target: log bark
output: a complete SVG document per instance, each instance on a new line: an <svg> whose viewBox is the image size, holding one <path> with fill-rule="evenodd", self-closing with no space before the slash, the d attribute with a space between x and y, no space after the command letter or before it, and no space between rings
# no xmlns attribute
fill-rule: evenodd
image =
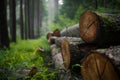
<svg viewBox="0 0 120 80"><path fill-rule="evenodd" d="M108 58L98 53L90 53L82 62L81 67L82 65L81 69L81 73L84 80L120 80L120 79L115 67L114 66Z"/></svg>
<svg viewBox="0 0 120 80"><path fill-rule="evenodd" d="M71 68L72 68L73 65L81 63L79 61L88 54L90 54L88 52L94 49L95 49L95 47L91 45L87 44L82 44L71 42L69 42L67 38L66 38L62 40L61 45L61 50L63 59L64 65L66 69Z"/></svg>
<svg viewBox="0 0 120 80"><path fill-rule="evenodd" d="M97 14L93 12L88 10L89 11L86 11L81 15L79 25L80 23L79 27L80 31L80 35L83 40L88 43L94 43L98 45L109 45L120 44L120 35L119 37L120 31L120 14L119 16L117 15L105 15Z"/></svg>
<svg viewBox="0 0 120 80"><path fill-rule="evenodd" d="M62 35L60 36L73 37L80 37L79 24L76 24L72 26L67 28L63 29L60 34Z"/></svg>
<svg viewBox="0 0 120 80"><path fill-rule="evenodd" d="M56 69L59 70L64 69L63 60L61 52L59 47L58 47L54 44L52 45L51 46L51 50L52 48L51 52L53 61Z"/></svg>
<svg viewBox="0 0 120 80"><path fill-rule="evenodd" d="M81 38L77 37L51 37L50 40L51 45L52 44L56 44L59 48L61 45L61 43L65 38L69 41L67 42L73 43L71 42L78 43L84 43L84 42Z"/></svg>
<svg viewBox="0 0 120 80"><path fill-rule="evenodd" d="M105 55L109 57L109 59L113 62L111 63L115 63L114 64L119 70L120 72L120 53L119 55L120 51L120 46L110 46L112 47L102 49L98 49L91 51L93 52L97 52Z"/></svg>

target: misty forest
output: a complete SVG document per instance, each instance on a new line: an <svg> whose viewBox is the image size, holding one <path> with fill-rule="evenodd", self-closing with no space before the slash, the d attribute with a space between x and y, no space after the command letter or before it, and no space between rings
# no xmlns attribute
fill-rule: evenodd
<svg viewBox="0 0 120 80"><path fill-rule="evenodd" d="M0 5L0 80L120 80L120 0L1 0Z"/></svg>

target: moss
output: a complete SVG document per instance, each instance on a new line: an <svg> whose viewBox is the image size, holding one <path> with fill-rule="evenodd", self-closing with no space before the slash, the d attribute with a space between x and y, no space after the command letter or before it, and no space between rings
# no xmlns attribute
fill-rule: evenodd
<svg viewBox="0 0 120 80"><path fill-rule="evenodd" d="M115 25L116 27L116 23L115 19L108 16L99 15L101 23L100 25L103 25L101 26L103 31L108 33L112 31L112 32L115 31L116 31Z"/></svg>

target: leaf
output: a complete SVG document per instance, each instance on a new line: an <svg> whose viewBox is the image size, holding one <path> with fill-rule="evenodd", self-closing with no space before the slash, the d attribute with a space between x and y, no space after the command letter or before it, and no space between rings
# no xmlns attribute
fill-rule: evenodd
<svg viewBox="0 0 120 80"><path fill-rule="evenodd" d="M77 67L83 67L79 64L74 64L76 65L72 65L72 68Z"/></svg>

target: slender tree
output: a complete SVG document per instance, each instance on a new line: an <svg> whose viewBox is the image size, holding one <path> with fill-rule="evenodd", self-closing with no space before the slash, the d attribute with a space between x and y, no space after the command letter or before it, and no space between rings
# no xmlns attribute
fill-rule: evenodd
<svg viewBox="0 0 120 80"><path fill-rule="evenodd" d="M11 40L12 42L16 42L16 0L9 0L10 6L10 28Z"/></svg>
<svg viewBox="0 0 120 80"><path fill-rule="evenodd" d="M94 0L95 9L99 8L98 7L98 3L97 0Z"/></svg>
<svg viewBox="0 0 120 80"><path fill-rule="evenodd" d="M23 18L23 0L20 0L20 29L21 39L24 39L24 31Z"/></svg>
<svg viewBox="0 0 120 80"><path fill-rule="evenodd" d="M29 24L28 28L29 26L28 30L29 29L28 31L29 35L29 39L33 39L34 37L34 0L29 0L29 7L28 5L29 9L28 13L29 17L28 15L29 20L28 18Z"/></svg>
<svg viewBox="0 0 120 80"><path fill-rule="evenodd" d="M29 13L28 15L29 9L28 4L29 6L28 2L29 4L29 0L24 0L24 4L25 6L24 11L25 9L24 13L25 17L25 39L28 39L28 28L29 24L28 26L29 22L28 20L29 18L28 17Z"/></svg>
<svg viewBox="0 0 120 80"><path fill-rule="evenodd" d="M36 12L37 12L36 16L37 14L36 19L37 17L36 21L37 19L36 23L37 21L36 25L36 29L37 33L36 32L37 36L35 37L39 37L40 35L40 14L42 14L38 12L40 12L40 5L41 7L40 3L41 5L41 0L37 0L37 1L36 5L37 3L36 9L37 7Z"/></svg>
<svg viewBox="0 0 120 80"><path fill-rule="evenodd" d="M103 0L103 7L106 8L106 0Z"/></svg>
<svg viewBox="0 0 120 80"><path fill-rule="evenodd" d="M39 6L40 4L39 9L38 15L39 19L39 36L38 37L42 36L40 34L40 30L42 26L43 13L42 10L43 12L43 5L42 7L43 1L41 0L40 1Z"/></svg>
<svg viewBox="0 0 120 80"><path fill-rule="evenodd" d="M9 47L9 39L8 35L7 22L7 16L6 9L7 3L6 5L6 0L1 0L0 3L0 46L1 48L8 47Z"/></svg>

